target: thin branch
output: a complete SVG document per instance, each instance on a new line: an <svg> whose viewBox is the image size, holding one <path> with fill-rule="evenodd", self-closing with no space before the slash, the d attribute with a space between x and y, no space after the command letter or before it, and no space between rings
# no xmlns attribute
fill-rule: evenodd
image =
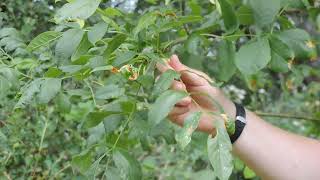
<svg viewBox="0 0 320 180"><path fill-rule="evenodd" d="M181 4L180 2L182 16L185 16L185 9L186 5L185 4L185 0L181 0ZM187 24L183 24L183 27L187 34L188 35L190 35L190 32Z"/></svg>
<svg viewBox="0 0 320 180"><path fill-rule="evenodd" d="M259 112L255 112L257 115L267 117L275 117L282 118L297 119L301 120L316 121L320 122L320 119L318 119L314 117L310 117L300 116L288 114L279 114L271 113Z"/></svg>
<svg viewBox="0 0 320 180"><path fill-rule="evenodd" d="M92 87L88 81L86 80L84 81L89 88L91 93L91 94L95 107L97 107L97 104L95 99L95 95Z"/></svg>

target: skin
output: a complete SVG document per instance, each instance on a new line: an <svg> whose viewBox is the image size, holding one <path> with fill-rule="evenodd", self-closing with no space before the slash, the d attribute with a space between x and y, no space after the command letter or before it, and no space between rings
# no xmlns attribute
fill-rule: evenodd
<svg viewBox="0 0 320 180"><path fill-rule="evenodd" d="M316 140L296 135L283 130L271 125L250 111L246 110L247 118L247 123L241 135L233 145L233 153L241 159L263 179L296 180L320 180L320 142ZM176 104L174 108L169 115L169 119L173 122L179 125L183 125L184 120L189 113L199 110L217 112L217 106L205 96L200 94L208 94L217 102L221 105L225 113L230 117L235 117L235 108L233 102L224 95L221 90L210 85L208 81L210 78L202 72L190 68L182 64L177 56L173 55L165 65L159 63L157 67L160 72L164 72L169 69L173 69L181 74L181 81L174 81L171 88L177 90L188 91L192 96L185 98ZM202 115L198 128L198 130L210 134L215 135L215 128L212 122L212 118L207 115Z"/></svg>

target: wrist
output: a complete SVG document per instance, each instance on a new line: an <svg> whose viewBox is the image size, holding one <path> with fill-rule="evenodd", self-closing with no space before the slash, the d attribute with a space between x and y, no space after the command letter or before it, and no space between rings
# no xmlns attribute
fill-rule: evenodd
<svg viewBox="0 0 320 180"><path fill-rule="evenodd" d="M236 115L236 109L233 102L228 98L224 95L224 94L220 89L212 87L212 96L216 101L222 108L225 114L230 118L234 120L234 119Z"/></svg>

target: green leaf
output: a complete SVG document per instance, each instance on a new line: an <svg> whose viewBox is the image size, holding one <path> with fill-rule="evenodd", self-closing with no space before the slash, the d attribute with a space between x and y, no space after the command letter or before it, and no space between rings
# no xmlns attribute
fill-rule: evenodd
<svg viewBox="0 0 320 180"><path fill-rule="evenodd" d="M55 67L50 67L46 73L45 72L44 77L54 78L60 76L63 72L59 69Z"/></svg>
<svg viewBox="0 0 320 180"><path fill-rule="evenodd" d="M245 5L240 6L237 10L237 13L236 13L239 20L239 23L245 25L250 25L254 23L254 19L252 10L250 9L251 8Z"/></svg>
<svg viewBox="0 0 320 180"><path fill-rule="evenodd" d="M88 39L88 35L86 33L82 38L81 42L80 43L73 54L71 58L72 61L74 61L78 59L82 56L87 54L88 50L90 49L92 45L89 41Z"/></svg>
<svg viewBox="0 0 320 180"><path fill-rule="evenodd" d="M223 81L227 82L233 76L236 71L235 60L235 54L236 52L234 43L230 42L232 41L225 40L223 40L219 43L218 48L218 57L217 55L218 61L218 70L219 68L218 74L218 78Z"/></svg>
<svg viewBox="0 0 320 180"><path fill-rule="evenodd" d="M274 36L270 36L269 39L270 46L271 50L271 61L270 65L272 70L279 72L286 72L289 70L288 65L288 60L294 58L294 53L290 47L281 40Z"/></svg>
<svg viewBox="0 0 320 180"><path fill-rule="evenodd" d="M135 36L141 31L145 29L154 24L157 18L157 16L154 12L150 12L150 13L145 14L142 16L140 18L137 25L134 29L133 32L134 36Z"/></svg>
<svg viewBox="0 0 320 180"><path fill-rule="evenodd" d="M218 0L218 1L220 5L222 18L224 22L224 25L228 32L232 33L233 32L237 29L239 24L238 21L237 17L235 13L234 9L228 0Z"/></svg>
<svg viewBox="0 0 320 180"><path fill-rule="evenodd" d="M142 172L140 164L137 160L128 153L124 151L122 151L118 150L113 153L113 160L116 166L120 171L120 174L125 176L121 178L123 179L134 180L138 180L142 179Z"/></svg>
<svg viewBox="0 0 320 180"><path fill-rule="evenodd" d="M192 134L197 128L199 123L200 119L202 113L200 112L194 112L190 114L186 117L186 118L184 122L183 128L181 130L180 128L178 132L175 136L175 138L178 143L181 147L183 149L190 143Z"/></svg>
<svg viewBox="0 0 320 180"><path fill-rule="evenodd" d="M108 57L109 57L111 53L112 53L126 40L127 36L124 34L119 34L115 36L114 36L112 40L108 43L108 46L104 53L105 56Z"/></svg>
<svg viewBox="0 0 320 180"><path fill-rule="evenodd" d="M55 18L56 22L60 23L62 21L70 19L86 19L88 18L95 12L99 5L101 1L102 0L75 0L71 2L66 4L61 8L58 10L55 16Z"/></svg>
<svg viewBox="0 0 320 180"><path fill-rule="evenodd" d="M125 64L131 60L136 56L136 52L131 51L127 51L125 52L121 52L117 53L117 56L112 64L113 66L120 67Z"/></svg>
<svg viewBox="0 0 320 180"><path fill-rule="evenodd" d="M249 5L251 6L256 24L260 27L265 27L271 24L275 19L280 9L280 0L267 0L269 1L263 0L249 0Z"/></svg>
<svg viewBox="0 0 320 180"><path fill-rule="evenodd" d="M56 45L55 52L57 57L62 59L66 59L70 57L72 55L79 45L83 37L84 33L84 31L80 29L71 29L63 33L62 38L60 38Z"/></svg>
<svg viewBox="0 0 320 180"><path fill-rule="evenodd" d="M153 89L152 94L154 96L160 95L161 94L165 91L168 90L173 82L173 80L179 78L180 76L180 74L173 70L169 70L171 69L168 70L162 74L156 82Z"/></svg>
<svg viewBox="0 0 320 180"><path fill-rule="evenodd" d="M71 164L73 168L77 170L83 174L87 174L86 173L90 168L92 163L92 159L93 159L91 154L91 150L86 150L80 154L73 156L72 159Z"/></svg>
<svg viewBox="0 0 320 180"><path fill-rule="evenodd" d="M121 112L105 111L98 111L96 112L90 112L87 116L86 121L84 123L84 127L87 128L91 128L96 126L101 123L104 119L105 118L111 115L117 114L121 114Z"/></svg>
<svg viewBox="0 0 320 180"><path fill-rule="evenodd" d="M25 87L21 89L22 94L18 102L15 106L15 109L20 108L22 108L29 104L32 100L33 97L40 91L40 87L43 80L44 79L36 79L33 81Z"/></svg>
<svg viewBox="0 0 320 180"><path fill-rule="evenodd" d="M53 78L44 78L41 84L40 91L38 96L39 100L39 102L44 104L48 103L51 99L55 97L60 90L61 88L61 79Z"/></svg>
<svg viewBox="0 0 320 180"><path fill-rule="evenodd" d="M232 172L233 166L231 150L232 152L232 145L230 141L229 136L224 126L223 120L215 120L216 134L214 138L212 138L209 134L207 144L207 148L209 159L216 175L220 180L228 180Z"/></svg>
<svg viewBox="0 0 320 180"><path fill-rule="evenodd" d="M307 58L311 56L315 49L316 48L310 47L309 47L307 43L312 41L311 40L310 36L305 30L299 29L292 29L284 31L283 31L276 35L279 39L286 43L294 52L295 54L295 58Z"/></svg>
<svg viewBox="0 0 320 180"><path fill-rule="evenodd" d="M243 172L245 178L247 179L251 179L255 177L256 177L256 176L255 172L251 170L248 166L246 166Z"/></svg>
<svg viewBox="0 0 320 180"><path fill-rule="evenodd" d="M36 50L41 47L46 46L47 46L52 42L56 40L62 36L62 32L48 31L43 33L42 33L33 39L29 44L26 49L29 51L32 51Z"/></svg>
<svg viewBox="0 0 320 180"><path fill-rule="evenodd" d="M94 68L90 73L96 72L99 71L103 71L112 70L113 68L113 66L109 65L105 66L102 66Z"/></svg>
<svg viewBox="0 0 320 180"><path fill-rule="evenodd" d="M185 47L188 53L196 55L198 55L202 54L203 48L203 39L200 35L196 34L193 34L189 36L188 39L185 44Z"/></svg>
<svg viewBox="0 0 320 180"><path fill-rule="evenodd" d="M56 99L56 105L59 112L64 113L69 113L71 109L71 104L68 96L61 92L62 93L59 93Z"/></svg>
<svg viewBox="0 0 320 180"><path fill-rule="evenodd" d="M105 22L101 22L96 24L89 30L88 34L88 38L91 43L94 44L98 41L102 39L107 31L108 27L108 23L107 25Z"/></svg>
<svg viewBox="0 0 320 180"><path fill-rule="evenodd" d="M151 125L154 126L158 124L164 119L166 118L169 113L176 103L185 97L189 96L188 95L188 93L180 91L168 90L160 95L157 99L154 104L152 104L149 110L148 116L148 120Z"/></svg>
<svg viewBox="0 0 320 180"><path fill-rule="evenodd" d="M104 86L99 88L96 92L96 98L99 99L113 99L118 98L124 95L125 90L124 88L120 88L116 85L112 84L110 85Z"/></svg>
<svg viewBox="0 0 320 180"><path fill-rule="evenodd" d="M266 66L271 59L271 52L269 44L267 38L259 38L255 40L252 40L241 47L239 51L236 54L236 56L235 61L236 65L241 72L242 74L247 75L255 74L256 73L260 70Z"/></svg>

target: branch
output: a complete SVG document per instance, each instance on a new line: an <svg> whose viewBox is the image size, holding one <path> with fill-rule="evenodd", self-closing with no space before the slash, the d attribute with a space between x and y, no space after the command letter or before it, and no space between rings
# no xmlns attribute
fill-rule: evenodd
<svg viewBox="0 0 320 180"><path fill-rule="evenodd" d="M180 3L181 7L181 10L182 16L185 16L185 0L181 0L181 5ZM190 35L190 32L187 24L183 24L183 27L187 34L188 35Z"/></svg>
<svg viewBox="0 0 320 180"><path fill-rule="evenodd" d="M259 112L255 112L257 115L267 117L275 117L284 118L297 119L301 120L316 121L320 122L320 119L318 119L314 117L310 117L300 116L288 114L277 114L271 113Z"/></svg>

